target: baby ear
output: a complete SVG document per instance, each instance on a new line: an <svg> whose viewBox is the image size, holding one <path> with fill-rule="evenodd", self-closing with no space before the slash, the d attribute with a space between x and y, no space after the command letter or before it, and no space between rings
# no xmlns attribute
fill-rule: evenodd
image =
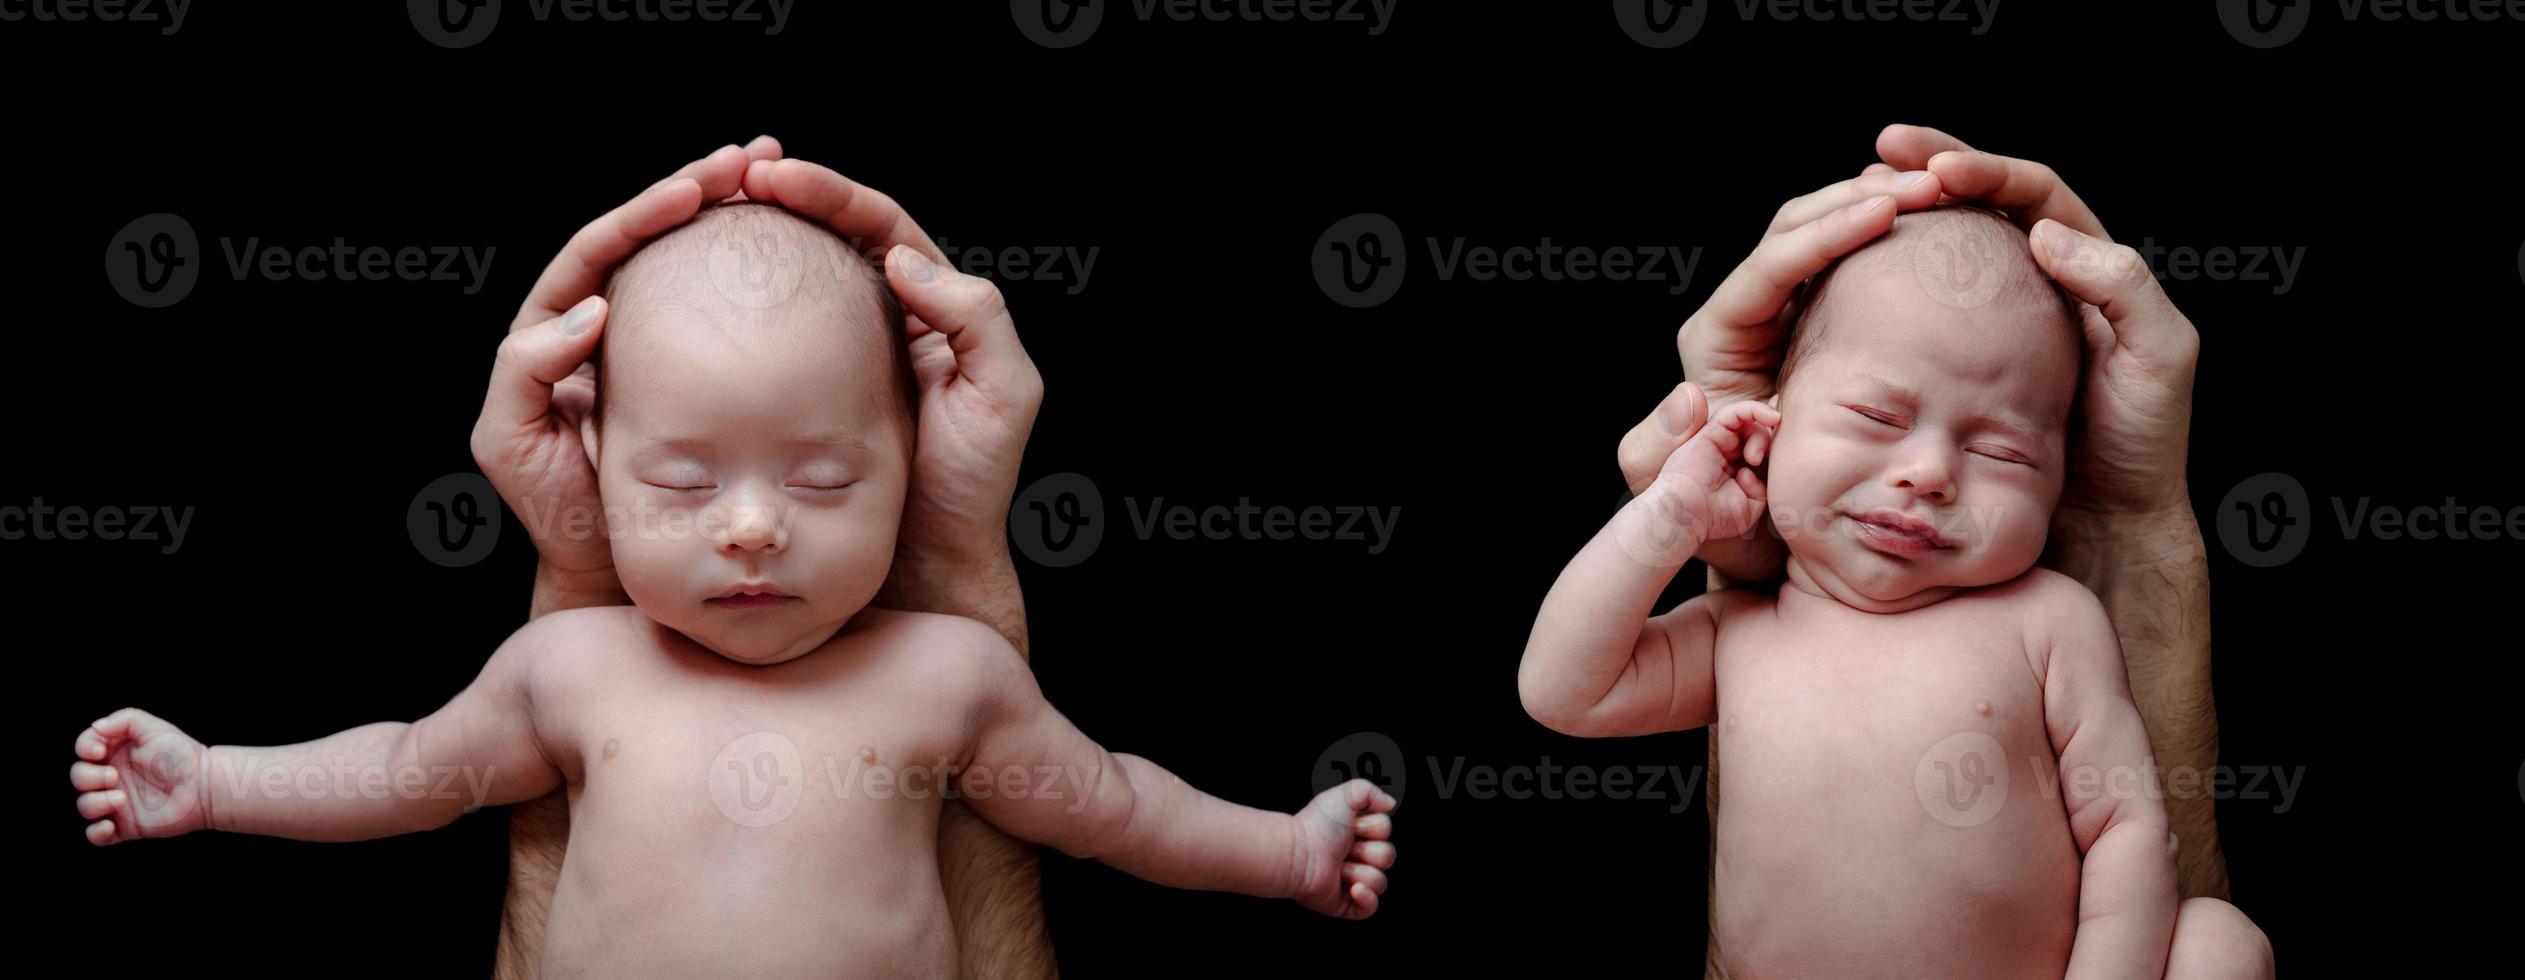
<svg viewBox="0 0 2525 980"><path fill-rule="evenodd" d="M592 410L583 415L579 422L581 444L589 464L591 471L600 470L600 428L596 411Z"/></svg>

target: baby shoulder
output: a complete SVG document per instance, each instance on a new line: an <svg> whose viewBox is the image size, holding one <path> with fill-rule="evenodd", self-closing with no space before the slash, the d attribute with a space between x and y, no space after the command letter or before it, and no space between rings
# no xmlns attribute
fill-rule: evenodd
<svg viewBox="0 0 2525 980"><path fill-rule="evenodd" d="M993 628L970 618L937 613L885 611L883 618L871 624L869 640L881 644L884 657L918 676L924 687L961 699L980 699L1018 682L1031 683L1031 672L1022 655Z"/></svg>

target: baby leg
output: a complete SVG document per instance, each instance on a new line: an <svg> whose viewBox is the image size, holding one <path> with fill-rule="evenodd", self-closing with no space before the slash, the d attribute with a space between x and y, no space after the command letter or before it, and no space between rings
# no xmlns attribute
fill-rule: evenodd
<svg viewBox="0 0 2525 980"><path fill-rule="evenodd" d="M2202 897L2185 900L2180 905L2164 980L2271 980L2274 976L2273 949L2263 932L2232 904L2215 898Z"/></svg>

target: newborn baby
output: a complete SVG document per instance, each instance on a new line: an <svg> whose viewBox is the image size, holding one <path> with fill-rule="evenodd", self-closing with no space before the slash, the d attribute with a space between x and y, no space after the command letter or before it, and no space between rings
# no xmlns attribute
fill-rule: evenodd
<svg viewBox="0 0 2525 980"><path fill-rule="evenodd" d="M324 841L357 840L438 828L480 805L525 801L566 785L571 829L544 942L543 976L951 977L958 953L934 853L943 798L955 795L1004 832L1167 885L1290 898L1323 914L1359 919L1375 911L1392 860L1390 798L1363 779L1328 790L1292 816L1210 798L1144 758L1107 753L1047 705L1022 659L996 632L971 620L870 606L888 572L906 492L916 399L899 312L879 274L831 233L771 206L721 205L643 248L612 279L597 415L585 426L621 582L636 606L565 611L533 621L500 646L471 687L421 721L377 723L297 746L207 746L133 708L102 718L78 737L72 778L90 841L102 844L210 829Z"/></svg>
<svg viewBox="0 0 2525 980"><path fill-rule="evenodd" d="M2041 273L2020 230L1988 211L1943 208L1898 216L1891 231L1819 276L1792 336L1773 400L1730 404L1669 458L1653 487L1621 510L1566 568L1544 601L1519 670L1528 713L1556 731L1592 738L1713 726L1728 793L1714 832L1715 943L1732 977L2160 977L2178 920L2172 839L2115 635L2098 600L2075 580L2036 566L2063 483L2083 353L2076 305ZM1710 592L1652 618L1658 594L1705 539L1748 533L1766 506L1787 545L1786 582L1775 595L1734 589Z"/></svg>

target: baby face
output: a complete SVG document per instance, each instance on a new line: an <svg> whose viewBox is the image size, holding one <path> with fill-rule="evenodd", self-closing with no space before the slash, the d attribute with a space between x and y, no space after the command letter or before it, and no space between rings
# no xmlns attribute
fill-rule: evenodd
<svg viewBox="0 0 2525 980"><path fill-rule="evenodd" d="M2001 219L1974 211L1939 211L1903 216L1887 237L1842 261L1815 298L1803 331L1821 330L1817 343L1800 350L1776 403L1782 421L1767 464L1768 509L1794 557L1817 588L1856 608L1884 612L1932 601L1958 589L2001 583L2020 575L2038 560L2065 477L2068 425L2080 369L2077 327L2061 297L2036 267L2020 233Z"/></svg>
<svg viewBox="0 0 2525 980"><path fill-rule="evenodd" d="M675 233L701 242L659 240L623 268L614 282L600 384L605 402L590 434L617 572L628 595L650 617L729 659L750 664L782 663L817 648L869 604L888 574L906 491L912 433L899 370L899 321L887 323L883 284L838 241L778 210L755 206L728 218L718 208ZM842 270L844 282L825 279L828 270Z"/></svg>

